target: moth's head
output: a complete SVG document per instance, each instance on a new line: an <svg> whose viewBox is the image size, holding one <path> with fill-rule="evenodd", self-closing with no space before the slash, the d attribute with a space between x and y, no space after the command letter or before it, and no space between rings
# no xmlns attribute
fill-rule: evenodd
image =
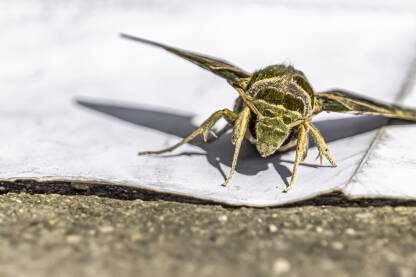
<svg viewBox="0 0 416 277"><path fill-rule="evenodd" d="M274 154L285 141L288 137L290 133L289 127L284 123L282 119L278 118L264 118L256 121L256 137L257 141L256 146L258 151L262 157L266 157Z"/></svg>

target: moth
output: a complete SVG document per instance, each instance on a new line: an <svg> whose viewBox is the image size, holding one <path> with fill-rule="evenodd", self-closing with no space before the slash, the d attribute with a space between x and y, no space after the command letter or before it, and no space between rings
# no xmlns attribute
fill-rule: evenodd
<svg viewBox="0 0 416 277"><path fill-rule="evenodd" d="M235 146L231 169L228 177L222 185L225 186L230 180L235 170L241 145L244 138L254 145L262 157L267 157L278 151L284 151L296 146L296 154L290 184L284 189L285 193L292 187L299 164L306 159L308 148L308 133L313 137L319 151L321 166L324 157L336 168L336 164L331 156L328 147L318 129L311 123L311 119L322 111L355 114L367 114L416 121L416 110L404 108L397 105L383 103L341 90L335 90L319 93L315 93L304 73L289 65L280 64L268 66L251 74L223 60L180 49L145 39L125 34L119 34L123 38L162 48L191 62L225 79L239 94L232 111L228 109L222 109L215 112L197 129L181 141L171 147L157 151L150 151L140 152L138 155L159 154L171 151L202 134L204 143L212 142L232 128L232 142ZM216 134L211 129L220 118L227 120L227 125ZM209 133L213 136L208 138Z"/></svg>

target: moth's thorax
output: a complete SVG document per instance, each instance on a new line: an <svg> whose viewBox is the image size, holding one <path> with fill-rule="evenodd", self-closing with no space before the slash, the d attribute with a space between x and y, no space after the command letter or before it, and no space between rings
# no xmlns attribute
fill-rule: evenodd
<svg viewBox="0 0 416 277"><path fill-rule="evenodd" d="M256 146L261 155L265 157L271 155L285 143L291 134L290 123L294 122L312 115L314 104L314 98L312 89L303 73L295 69L291 66L281 65L274 65L265 68L254 73L247 85L246 92L255 106L263 116L262 120L256 118L255 127L250 129L252 134L256 139Z"/></svg>
<svg viewBox="0 0 416 277"><path fill-rule="evenodd" d="M292 111L298 113L302 117L310 116L313 112L314 104L314 98L312 89L304 74L300 71L296 70L293 66L279 65L274 65L265 68L254 73L247 85L246 90L247 94L252 97L253 101L261 113L262 109L266 115L272 112L273 114L288 111Z"/></svg>

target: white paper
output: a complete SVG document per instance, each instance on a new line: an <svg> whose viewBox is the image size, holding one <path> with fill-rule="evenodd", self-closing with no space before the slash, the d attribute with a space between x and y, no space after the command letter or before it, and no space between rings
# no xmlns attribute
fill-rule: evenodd
<svg viewBox="0 0 416 277"><path fill-rule="evenodd" d="M338 189L354 196L416 197L416 187L410 185L415 167L416 149L412 142L413 124L388 127L382 141L350 182L379 128L386 122L384 118L322 113L313 121L323 134L338 167L319 166L316 147L311 147L306 162L299 167L294 186L288 193L281 193L290 179L295 153L290 151L265 159L260 157L253 146L244 141L235 174L227 187L219 186L229 172L234 148L228 133L215 143L201 147L186 145L164 156L137 156L138 151L159 149L172 145L191 132L211 114L219 109L232 107L236 92L222 79L162 50L120 39L117 33L124 32L225 59L250 72L269 64L288 63L304 71L316 91L342 88L385 101L393 101L405 81L415 53L416 37L416 19L413 7L371 9L357 5L355 9L331 7L324 10L325 1L303 6L277 4L195 4L171 6L98 4L39 2L26 1L21 4L0 4L9 11L0 16L0 34L5 42L0 45L0 107L2 136L0 136L0 179L72 180L124 185L196 197L236 205L265 206L289 203ZM404 103L416 106L415 90ZM389 176L379 174L394 166Z"/></svg>
<svg viewBox="0 0 416 277"><path fill-rule="evenodd" d="M404 121L392 120L390 124L386 127L384 131L376 141L354 177L344 190L352 197L392 197L408 199L415 198L416 172L416 148L414 144L416 140L416 124ZM414 86L409 96L405 98L405 103L416 103L416 86Z"/></svg>

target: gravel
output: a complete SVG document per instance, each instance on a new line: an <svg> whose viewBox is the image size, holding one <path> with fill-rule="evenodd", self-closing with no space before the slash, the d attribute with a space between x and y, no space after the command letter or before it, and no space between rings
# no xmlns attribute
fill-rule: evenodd
<svg viewBox="0 0 416 277"><path fill-rule="evenodd" d="M334 193L296 204L270 208L232 207L195 199L151 192L137 189L113 186L66 183L19 181L14 183L0 183L0 276L214 276L326 276L416 276L416 201L406 201L387 199L372 199L348 200L339 193Z"/></svg>

